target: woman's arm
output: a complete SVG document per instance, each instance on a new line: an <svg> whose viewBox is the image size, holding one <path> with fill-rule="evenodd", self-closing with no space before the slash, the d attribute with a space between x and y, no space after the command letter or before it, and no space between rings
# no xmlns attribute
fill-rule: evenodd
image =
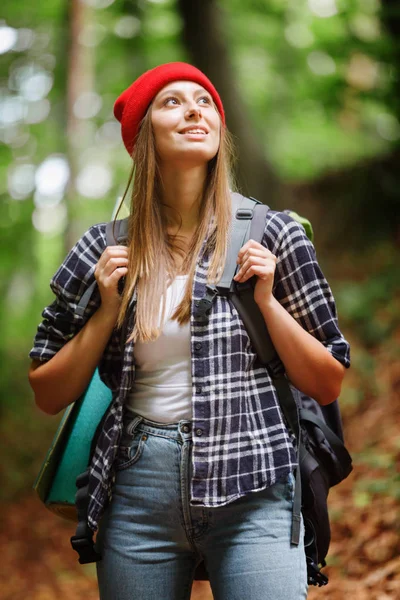
<svg viewBox="0 0 400 600"><path fill-rule="evenodd" d="M307 395L315 399L322 405L331 404L339 395L346 368L331 355L322 343L302 328L295 320L280 304L272 295L268 301L258 305L263 316L275 348L284 366L288 377L295 387Z"/></svg>
<svg viewBox="0 0 400 600"><path fill-rule="evenodd" d="M116 322L116 316L109 313L101 306L88 321L85 326L48 361L44 363L33 359L28 375L30 384L34 392L36 405L46 413L54 415L79 398L86 388L100 360Z"/></svg>
<svg viewBox="0 0 400 600"><path fill-rule="evenodd" d="M55 414L77 399L85 390L99 362L116 323L119 309L120 299L118 292L118 280L127 273L127 249L121 246L107 247L102 254L95 268L95 275L101 298L101 304L99 308L76 335L61 347L50 360L44 362L33 360L29 372L29 381L35 395L36 404L40 409L49 414Z"/></svg>
<svg viewBox="0 0 400 600"><path fill-rule="evenodd" d="M302 392L316 399L321 405L328 404L338 397L348 360L348 346L337 326L335 307L331 291L316 262L314 249L299 224L291 222L283 223L276 214L271 220L271 229L274 233L267 241L274 250L274 254L264 246L251 239L240 249L237 262L241 265L234 281L243 282L256 274L257 278L254 293L254 298L262 313L274 346L284 366L289 380ZM275 231L280 229L281 235L276 236Z"/></svg>

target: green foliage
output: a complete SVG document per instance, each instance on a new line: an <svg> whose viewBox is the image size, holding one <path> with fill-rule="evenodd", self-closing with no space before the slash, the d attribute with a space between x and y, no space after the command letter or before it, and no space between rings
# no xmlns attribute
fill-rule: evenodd
<svg viewBox="0 0 400 600"><path fill-rule="evenodd" d="M357 410L361 405L365 397L364 389L360 386L355 387L347 385L345 381L340 397L341 407L347 411L347 413L350 408L352 412ZM354 365L351 366L354 368Z"/></svg>
<svg viewBox="0 0 400 600"><path fill-rule="evenodd" d="M344 282L337 288L336 297L342 320L351 323L352 332L359 336L360 340L368 347L375 346L389 337L391 333L400 323L399 305L398 266L398 253L391 252L387 258L386 263L381 265L378 272L370 272L359 281L354 279ZM369 371L368 357L363 356L366 361L365 370ZM359 356L360 362L363 357Z"/></svg>
<svg viewBox="0 0 400 600"><path fill-rule="evenodd" d="M393 103L396 64L393 44L380 20L380 2L362 3L356 1L336 2L337 14L324 18L312 11L309 2L253 1L244 5L236 0L224 0L225 17L228 25L226 33L241 88L261 139L265 140L265 151L277 171L285 178L308 179L328 169L338 168L387 151L400 139L399 116Z"/></svg>
<svg viewBox="0 0 400 600"><path fill-rule="evenodd" d="M371 502L371 498L376 495L387 496L394 498L396 500L400 500L400 475L397 471L393 456L382 456L375 449L367 459L362 459L361 462L371 462L374 467L379 462L387 464L385 468L386 472L385 475L370 477L366 477L362 478L355 483L353 490L353 499L355 506L360 507L368 506Z"/></svg>

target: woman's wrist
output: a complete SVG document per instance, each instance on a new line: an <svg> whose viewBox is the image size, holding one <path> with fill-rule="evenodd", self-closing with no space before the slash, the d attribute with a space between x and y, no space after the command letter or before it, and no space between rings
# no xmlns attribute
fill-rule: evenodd
<svg viewBox="0 0 400 600"><path fill-rule="evenodd" d="M265 297L263 298L262 302L258 302L258 307L263 315L265 319L268 318L268 315L276 311L277 306L280 306L279 302L276 299L272 293Z"/></svg>
<svg viewBox="0 0 400 600"><path fill-rule="evenodd" d="M95 314L97 315L97 320L101 321L102 325L108 327L112 330L115 326L117 321L119 310L119 305L117 309L109 308L111 307L101 304Z"/></svg>

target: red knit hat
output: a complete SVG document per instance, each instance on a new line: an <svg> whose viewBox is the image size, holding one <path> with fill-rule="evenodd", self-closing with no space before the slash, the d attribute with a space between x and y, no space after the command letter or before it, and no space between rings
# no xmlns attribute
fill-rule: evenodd
<svg viewBox="0 0 400 600"><path fill-rule="evenodd" d="M161 65L145 72L137 79L118 97L114 105L114 115L121 124L121 132L124 143L131 156L140 122L145 115L149 105L158 92L168 83L179 80L187 80L196 82L205 88L211 95L221 116L222 122L225 126L225 117L222 102L218 93L209 79L197 68L189 64L181 62L174 62Z"/></svg>

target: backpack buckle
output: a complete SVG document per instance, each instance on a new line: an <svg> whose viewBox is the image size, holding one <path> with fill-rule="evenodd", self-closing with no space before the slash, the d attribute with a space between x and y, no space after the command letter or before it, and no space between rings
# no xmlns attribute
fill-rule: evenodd
<svg viewBox="0 0 400 600"><path fill-rule="evenodd" d="M101 555L95 550L93 540L83 537L72 536L70 540L72 547L79 555L79 564L88 564L93 562L97 562L101 560Z"/></svg>
<svg viewBox="0 0 400 600"><path fill-rule="evenodd" d="M253 217L253 209L239 208L236 212L236 219L241 220L251 220Z"/></svg>
<svg viewBox="0 0 400 600"><path fill-rule="evenodd" d="M327 585L328 581L328 577L322 573L319 567L313 560L313 559L306 555L308 581L308 584L320 587Z"/></svg>
<svg viewBox="0 0 400 600"><path fill-rule="evenodd" d="M214 299L218 292L217 288L215 286L211 286L207 285L206 288L206 295L198 301L195 301L195 307L194 312L195 316L202 318L208 315L211 310Z"/></svg>

